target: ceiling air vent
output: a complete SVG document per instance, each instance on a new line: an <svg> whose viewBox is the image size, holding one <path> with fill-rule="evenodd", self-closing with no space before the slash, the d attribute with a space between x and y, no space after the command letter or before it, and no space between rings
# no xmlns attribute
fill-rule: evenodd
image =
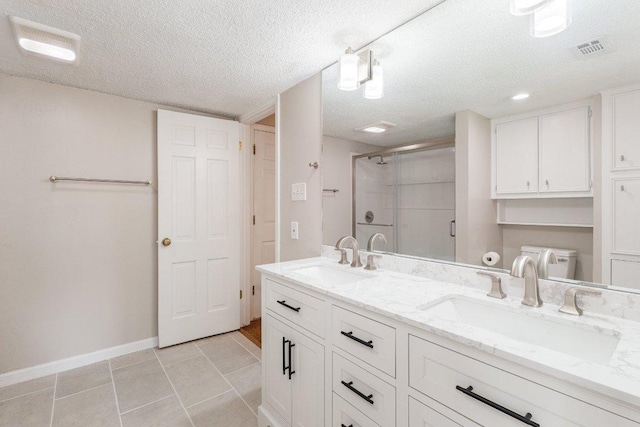
<svg viewBox="0 0 640 427"><path fill-rule="evenodd" d="M68 64L78 65L78 54L80 42L80 37L75 34L13 16L9 17L18 47L23 54L41 57Z"/></svg>
<svg viewBox="0 0 640 427"><path fill-rule="evenodd" d="M609 52L613 50L607 38L603 36L592 40L578 44L578 45L571 48L571 50L577 58L587 58L601 55Z"/></svg>

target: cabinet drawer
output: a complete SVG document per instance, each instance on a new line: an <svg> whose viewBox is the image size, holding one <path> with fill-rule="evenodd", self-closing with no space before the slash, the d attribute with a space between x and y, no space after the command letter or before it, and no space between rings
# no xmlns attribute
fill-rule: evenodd
<svg viewBox="0 0 640 427"><path fill-rule="evenodd" d="M335 393L333 393L333 426L338 427L379 427L378 425Z"/></svg>
<svg viewBox="0 0 640 427"><path fill-rule="evenodd" d="M409 427L470 427L472 426L477 427L478 425L468 420L456 413L448 413L452 411L447 411L449 416L447 416L420 402L409 396Z"/></svg>
<svg viewBox="0 0 640 427"><path fill-rule="evenodd" d="M368 417L376 421L381 427L390 427L395 426L395 409L396 405L395 394L395 388L374 375L335 353L333 353L333 391L346 401Z"/></svg>
<svg viewBox="0 0 640 427"><path fill-rule="evenodd" d="M267 308L287 319L299 326L312 332L320 337L324 337L324 301L299 291L280 284L269 279L266 279L267 290L266 295L266 304Z"/></svg>
<svg viewBox="0 0 640 427"><path fill-rule="evenodd" d="M611 261L611 285L620 287L631 288L640 290L640 260L637 262L613 259Z"/></svg>
<svg viewBox="0 0 640 427"><path fill-rule="evenodd" d="M618 427L639 425L629 420L524 379L421 339L410 335L409 348L409 382L410 386L479 424L493 427L527 425L506 414L500 410L478 400L471 395L480 396L519 415L532 414L531 420L542 426L599 426Z"/></svg>
<svg viewBox="0 0 640 427"><path fill-rule="evenodd" d="M336 346L350 353L395 378L396 332L394 328L355 313L333 306L332 315L332 336Z"/></svg>

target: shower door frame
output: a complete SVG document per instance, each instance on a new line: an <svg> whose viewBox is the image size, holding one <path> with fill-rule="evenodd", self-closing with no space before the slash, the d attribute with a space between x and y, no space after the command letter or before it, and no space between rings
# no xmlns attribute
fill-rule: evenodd
<svg viewBox="0 0 640 427"><path fill-rule="evenodd" d="M352 207L351 211L352 217L352 236L356 237L356 160L367 157L387 156L400 153L405 154L409 154L412 152L425 151L438 149L455 147L455 136L448 137L436 138L428 140L424 142L406 145L397 146L377 151L352 156L351 175L351 187Z"/></svg>

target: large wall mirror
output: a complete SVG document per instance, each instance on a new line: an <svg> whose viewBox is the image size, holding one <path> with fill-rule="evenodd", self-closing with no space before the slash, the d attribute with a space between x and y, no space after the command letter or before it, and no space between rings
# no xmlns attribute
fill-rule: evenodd
<svg viewBox="0 0 640 427"><path fill-rule="evenodd" d="M640 211L640 189L632 182L616 187L616 161L607 158L607 128L618 126L605 94L622 88L640 89L640 24L640 3L636 0L573 0L570 27L552 37L532 37L529 16L512 16L509 0L446 0L368 46L352 48L370 49L383 71L384 90L381 99L365 99L362 87L352 91L338 90L339 64L323 70L323 244L334 245L341 236L354 234L363 248L373 233L385 234L387 243L377 242L375 249L386 252L506 270L522 252L535 257L542 248L554 248L560 262L550 270L553 279L612 284L622 290L640 291L640 248L630 247L616 251L615 236L633 246L632 236L640 236L640 225L629 216ZM624 127L632 146L640 147L640 133L633 122L640 122L640 95L624 103L629 124ZM639 159L626 159L625 177L640 176L640 148L630 149ZM460 224L461 208L471 220ZM490 252L498 253L500 259L483 257ZM622 203L618 212L610 200Z"/></svg>

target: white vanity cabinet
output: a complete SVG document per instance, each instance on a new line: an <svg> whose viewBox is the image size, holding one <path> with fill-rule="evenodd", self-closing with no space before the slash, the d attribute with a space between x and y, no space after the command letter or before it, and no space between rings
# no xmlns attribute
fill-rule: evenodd
<svg viewBox="0 0 640 427"><path fill-rule="evenodd" d="M591 109L588 101L517 116L492 120L493 135L492 142L492 198L497 199L520 198L575 197L591 197L591 162L590 121Z"/></svg>
<svg viewBox="0 0 640 427"><path fill-rule="evenodd" d="M569 427L573 426L640 427L640 411L636 408L578 386L514 363L372 311L295 284L283 278L263 275L263 306L267 308L263 321L263 401L259 413L259 427L321 426L326 427L421 427L486 426L497 427L520 426ZM314 321L305 317L305 308L318 318ZM287 307L277 301L286 301Z"/></svg>
<svg viewBox="0 0 640 427"><path fill-rule="evenodd" d="M617 170L640 169L640 90L633 90L613 95L612 104L613 158L613 169Z"/></svg>

